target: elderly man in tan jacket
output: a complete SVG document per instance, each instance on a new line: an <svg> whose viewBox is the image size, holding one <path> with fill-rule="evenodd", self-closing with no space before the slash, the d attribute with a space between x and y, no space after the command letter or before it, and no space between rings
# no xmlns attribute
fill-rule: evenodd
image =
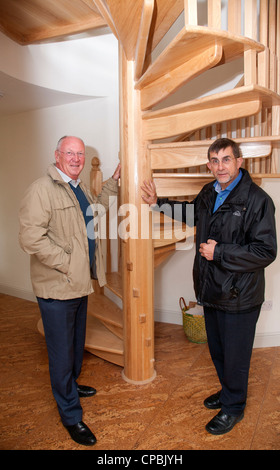
<svg viewBox="0 0 280 470"><path fill-rule="evenodd" d="M100 244L96 231L99 214L94 209L94 204L98 204L98 208L103 207L105 212L109 206L109 196L117 195L117 182L120 176L120 164L112 177L104 185L98 198L94 198L80 180L79 176L85 164L85 145L81 139L73 136L64 136L59 140L55 153L55 163L48 168L47 174L33 183L27 190L22 201L19 214L20 224L19 242L23 250L29 254L31 259L31 281L41 312L49 358L49 366L52 389L55 397L62 422L69 432L73 440L83 445L93 445L96 441L95 436L82 420L82 409L79 396L92 396L97 391L93 388L76 384L82 365L86 329L87 297L93 291L91 278L96 277L101 287L106 281Z"/></svg>

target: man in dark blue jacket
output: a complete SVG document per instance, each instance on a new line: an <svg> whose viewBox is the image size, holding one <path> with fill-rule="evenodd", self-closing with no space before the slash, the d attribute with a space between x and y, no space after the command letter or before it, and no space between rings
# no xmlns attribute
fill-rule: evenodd
<svg viewBox="0 0 280 470"><path fill-rule="evenodd" d="M272 199L259 187L253 182L248 172L241 168L242 160L238 145L230 139L224 138L215 141L208 149L208 167L216 180L205 185L192 203L194 207L194 222L196 226L196 252L193 270L194 288L198 304L203 305L209 349L221 384L221 390L206 399L203 404L210 409L222 409L205 427L210 434L218 435L228 432L243 418L247 395L249 370L256 325L264 298L264 268L274 261L277 251L274 206ZM178 201L157 198L155 185L152 181L141 187L145 192L143 200L156 209L165 204L170 204L173 215L178 214ZM186 223L186 209L188 202L183 202L181 220Z"/></svg>

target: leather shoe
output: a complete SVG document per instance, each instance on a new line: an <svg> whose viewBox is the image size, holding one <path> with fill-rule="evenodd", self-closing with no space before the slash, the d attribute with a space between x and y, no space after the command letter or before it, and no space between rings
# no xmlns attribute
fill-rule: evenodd
<svg viewBox="0 0 280 470"><path fill-rule="evenodd" d="M242 414L238 416L232 416L225 413L221 410L206 426L206 430L210 433L214 435L221 435L226 433L232 430L235 425L243 419L244 415L243 411Z"/></svg>
<svg viewBox="0 0 280 470"><path fill-rule="evenodd" d="M89 428L88 427L83 421L81 421L74 425L66 426L65 426L69 433L72 439L79 444L87 446L91 446L95 444L96 442L96 438Z"/></svg>
<svg viewBox="0 0 280 470"><path fill-rule="evenodd" d="M221 391L218 392L210 396L204 400L204 406L209 409L218 409L222 407L221 403L219 399Z"/></svg>
<svg viewBox="0 0 280 470"><path fill-rule="evenodd" d="M78 385L77 388L78 393L80 397L90 397L96 394L96 390L95 388L83 385Z"/></svg>

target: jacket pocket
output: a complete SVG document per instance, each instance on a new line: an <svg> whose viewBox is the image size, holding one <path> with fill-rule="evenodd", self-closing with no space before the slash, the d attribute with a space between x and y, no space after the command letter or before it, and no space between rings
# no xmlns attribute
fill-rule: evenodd
<svg viewBox="0 0 280 470"><path fill-rule="evenodd" d="M66 274L67 281L76 293L82 293L89 288L90 278L90 273L89 258L84 246L81 245L81 241L74 235L71 242L71 248L69 268Z"/></svg>
<svg viewBox="0 0 280 470"><path fill-rule="evenodd" d="M70 221L76 219L76 208L74 202L70 199L59 198L53 202L52 216L49 222L48 231L48 236L55 239L66 240L73 234L73 227Z"/></svg>

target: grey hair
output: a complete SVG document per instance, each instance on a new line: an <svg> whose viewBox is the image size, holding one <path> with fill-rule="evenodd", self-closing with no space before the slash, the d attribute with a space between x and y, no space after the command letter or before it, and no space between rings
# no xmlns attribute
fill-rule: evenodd
<svg viewBox="0 0 280 470"><path fill-rule="evenodd" d="M61 147L61 145L64 139L65 139L69 137L73 137L75 136L70 136L66 135L62 137L58 140L56 148L56 151L59 151ZM85 145L82 139L78 137L74 137L78 139L83 143L83 144L85 148Z"/></svg>

